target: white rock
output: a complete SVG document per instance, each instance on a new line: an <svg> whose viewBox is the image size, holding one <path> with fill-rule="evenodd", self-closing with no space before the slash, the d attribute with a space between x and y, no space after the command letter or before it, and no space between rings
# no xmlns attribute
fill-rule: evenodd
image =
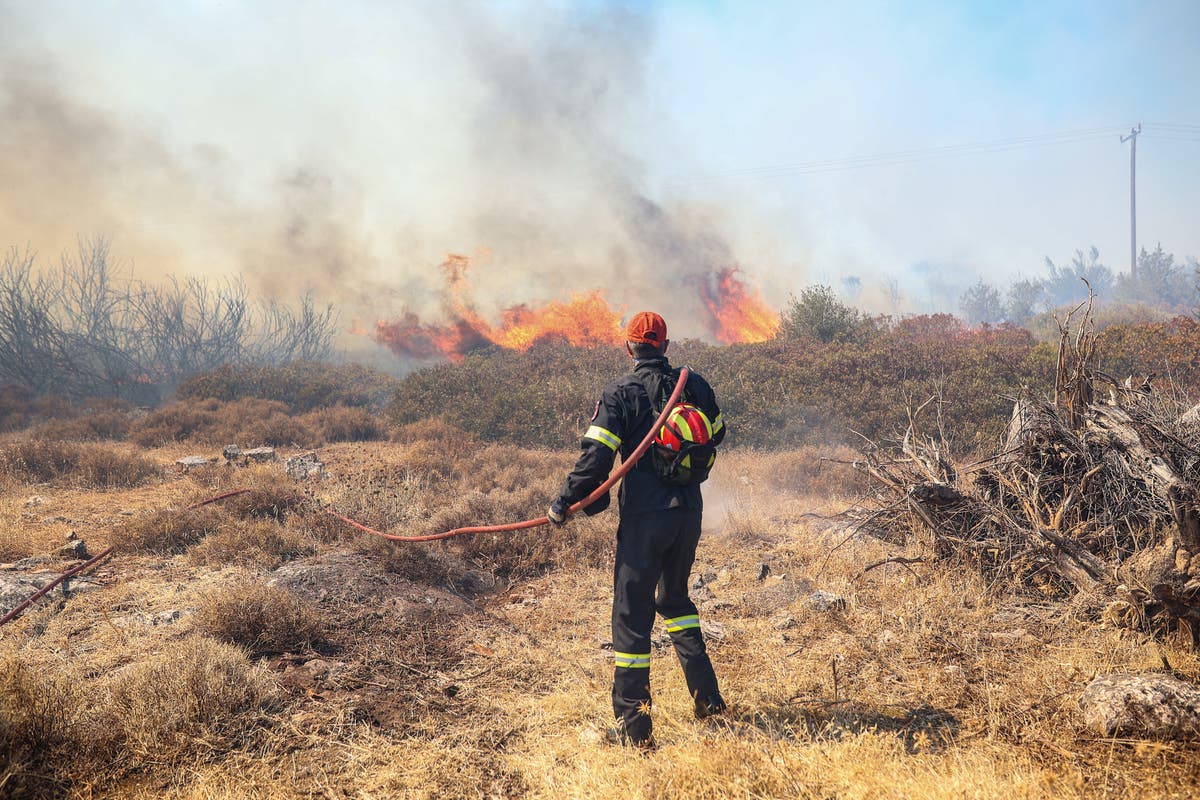
<svg viewBox="0 0 1200 800"><path fill-rule="evenodd" d="M809 605L816 611L822 611L835 610L840 611L845 610L847 604L845 598L835 593L824 590L816 590L808 598Z"/></svg>
<svg viewBox="0 0 1200 800"><path fill-rule="evenodd" d="M1117 673L1096 677L1085 689L1079 702L1085 724L1101 735L1114 736L1177 739L1200 739L1200 687L1166 675Z"/></svg>

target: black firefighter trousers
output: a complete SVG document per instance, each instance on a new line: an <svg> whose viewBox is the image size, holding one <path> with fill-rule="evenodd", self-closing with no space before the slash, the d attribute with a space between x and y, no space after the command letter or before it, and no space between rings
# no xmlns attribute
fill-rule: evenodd
<svg viewBox="0 0 1200 800"><path fill-rule="evenodd" d="M615 662L613 693L614 712L628 739L635 743L649 740L652 733L650 679L651 632L656 612L662 616L685 675L691 697L705 699L718 694L717 680L705 646L696 607L688 595L688 581L701 531L702 512L679 507L660 511L622 514L618 529L612 619L612 633Z"/></svg>

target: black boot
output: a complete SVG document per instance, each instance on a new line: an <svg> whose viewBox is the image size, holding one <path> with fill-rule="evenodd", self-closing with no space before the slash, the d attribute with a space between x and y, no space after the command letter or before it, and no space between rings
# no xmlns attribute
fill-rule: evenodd
<svg viewBox="0 0 1200 800"><path fill-rule="evenodd" d="M697 697L695 701L694 710L695 717L701 720L714 715L720 714L727 709L727 705L719 693L716 693L703 698Z"/></svg>
<svg viewBox="0 0 1200 800"><path fill-rule="evenodd" d="M633 738L626 729L623 719L618 719L617 724L607 730L604 739L607 744L633 747L638 749L651 750L656 746L652 733L647 732L643 738Z"/></svg>

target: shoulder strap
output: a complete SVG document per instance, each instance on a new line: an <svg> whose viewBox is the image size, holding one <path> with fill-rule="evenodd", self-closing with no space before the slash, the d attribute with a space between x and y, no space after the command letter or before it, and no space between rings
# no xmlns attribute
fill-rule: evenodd
<svg viewBox="0 0 1200 800"><path fill-rule="evenodd" d="M679 374L679 369L673 369L666 373L633 372L634 376L641 384L648 394L652 408L655 414L660 414L674 390ZM685 396L688 390L685 386Z"/></svg>

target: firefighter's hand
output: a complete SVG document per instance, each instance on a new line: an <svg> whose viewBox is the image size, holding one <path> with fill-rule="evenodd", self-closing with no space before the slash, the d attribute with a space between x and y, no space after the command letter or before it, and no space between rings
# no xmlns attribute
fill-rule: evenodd
<svg viewBox="0 0 1200 800"><path fill-rule="evenodd" d="M560 527L564 525L568 518L568 505L560 498L555 500L547 510L547 517L556 527Z"/></svg>

